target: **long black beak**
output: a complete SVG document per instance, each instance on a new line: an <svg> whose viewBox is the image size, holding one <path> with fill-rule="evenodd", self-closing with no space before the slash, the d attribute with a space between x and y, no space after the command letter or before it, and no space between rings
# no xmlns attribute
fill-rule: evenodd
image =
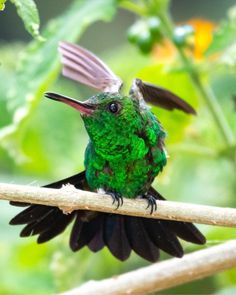
<svg viewBox="0 0 236 295"><path fill-rule="evenodd" d="M83 114L87 114L88 115L92 114L96 107L95 103L94 105L89 103L78 101L72 98L55 93L49 92L44 93L45 97L46 97L56 101L62 102L78 110Z"/></svg>

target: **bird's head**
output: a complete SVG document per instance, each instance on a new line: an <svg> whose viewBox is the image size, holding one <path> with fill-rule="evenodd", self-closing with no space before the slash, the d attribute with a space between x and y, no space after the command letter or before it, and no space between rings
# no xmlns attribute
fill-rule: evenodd
<svg viewBox="0 0 236 295"><path fill-rule="evenodd" d="M142 127L142 122L138 104L130 98L117 93L112 94L110 93L102 93L94 96L83 102L61 95L53 93L45 93L46 97L54 100L59 101L71 106L79 111L83 120L91 141L98 152L100 152L114 155L116 153L120 154L127 149L130 142L130 137L138 132Z"/></svg>

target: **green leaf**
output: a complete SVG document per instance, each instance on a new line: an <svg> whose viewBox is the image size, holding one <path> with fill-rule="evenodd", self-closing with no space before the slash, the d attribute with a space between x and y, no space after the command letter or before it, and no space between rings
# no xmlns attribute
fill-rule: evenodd
<svg viewBox="0 0 236 295"><path fill-rule="evenodd" d="M5 4L6 0L0 0L0 11L3 11L5 8Z"/></svg>
<svg viewBox="0 0 236 295"><path fill-rule="evenodd" d="M220 60L222 63L223 64L229 67L229 68L233 68L233 70L236 66L236 42L233 43L233 44L226 49L222 55ZM236 31L235 32L236 34Z"/></svg>
<svg viewBox="0 0 236 295"><path fill-rule="evenodd" d="M39 32L40 21L38 11L35 2L32 0L11 0L12 3L16 6L18 15L19 15L23 22L26 30L34 37L39 39L41 38Z"/></svg>
<svg viewBox="0 0 236 295"><path fill-rule="evenodd" d="M234 42L235 44L236 24L236 6L234 6L229 10L228 14L228 18L221 23L221 24L215 32L213 36L213 40L211 44L205 53L207 57L208 56L215 53L219 52L223 52L226 48L231 47Z"/></svg>
<svg viewBox="0 0 236 295"><path fill-rule="evenodd" d="M36 40L30 43L28 47L23 54L15 79L12 83L12 86L8 94L8 107L12 117L12 124L6 127L0 131L0 142L3 147L8 150L9 154L14 157L18 156L20 152L18 143L22 141L22 124L32 115L34 110L43 96L43 94L57 77L59 73L59 61L57 52L58 42L61 40L74 41L81 36L85 29L92 23L98 20L102 20L107 21L111 19L115 12L116 8L116 0L93 0L89 1L83 0L75 0L64 14L56 19L52 20L42 34L46 41L42 41Z"/></svg>

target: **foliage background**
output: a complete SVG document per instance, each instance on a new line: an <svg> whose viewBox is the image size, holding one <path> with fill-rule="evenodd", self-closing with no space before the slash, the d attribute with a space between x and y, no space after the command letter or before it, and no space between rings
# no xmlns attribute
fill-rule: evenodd
<svg viewBox="0 0 236 295"><path fill-rule="evenodd" d="M129 85L133 77L139 77L166 87L180 95L197 108L198 117L190 118L179 112L169 112L158 109L153 109L165 128L168 132L167 147L170 157L168 166L155 183L159 191L169 199L211 205L235 207L236 180L235 144L236 116L233 98L236 92L235 64L236 44L234 38L236 31L236 10L235 1L193 1L173 0L170 4L171 15L177 25L183 24L191 18L202 17L214 22L216 32L212 41L212 31L203 20L191 23L202 39L198 40L192 36L183 36L180 46L172 34L164 27L162 32L165 40L164 45L156 42L148 54L142 54L138 48L127 41L126 32L133 23L143 16L130 11L130 2L145 8L152 2L160 5L154 15L165 11L166 0L140 1L91 0L57 1L36 1L42 23L39 32L37 11L31 1L10 0L5 3L5 10L0 12L0 182L17 183L39 185L72 175L83 169L83 153L88 139L79 115L74 110L44 99L43 92L47 90L60 92L76 98L87 98L93 91L59 76L60 68L56 48L60 39L77 42L90 49L103 58L120 77ZM75 254L68 249L68 232L44 245L36 245L35 238L23 239L18 238L20 227L10 227L7 222L19 210L2 201L0 213L0 294L49 294L70 289L89 279L101 279L149 264L134 254L127 262L122 263L113 258L106 249L96 254L91 254L86 248ZM161 292L163 294L235 294L236 286L236 270L231 270L207 279L199 281ZM208 238L207 247L235 237L236 233L235 229L199 226ZM200 248L186 243L183 247L187 253ZM15 5L26 26L26 31L21 20L17 15ZM178 52L184 52L186 60L179 58ZM22 10L23 1L29 6L27 11ZM221 130L222 120L227 122L225 129ZM197 82L192 77L197 74ZM169 258L163 254L162 259Z"/></svg>

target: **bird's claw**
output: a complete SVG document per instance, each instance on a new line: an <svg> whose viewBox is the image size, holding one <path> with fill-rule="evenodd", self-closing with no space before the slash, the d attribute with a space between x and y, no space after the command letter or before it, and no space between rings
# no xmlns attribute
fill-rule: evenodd
<svg viewBox="0 0 236 295"><path fill-rule="evenodd" d="M151 216L153 212L157 210L156 198L152 195L148 194L146 194L142 197L145 198L147 200L148 204L146 208L147 210L150 206L151 207L150 214Z"/></svg>
<svg viewBox="0 0 236 295"><path fill-rule="evenodd" d="M115 209L116 210L121 206L123 205L123 198L121 194L112 192L108 192L109 195L111 195L113 201L112 202L113 205L116 201L117 203L117 205Z"/></svg>

